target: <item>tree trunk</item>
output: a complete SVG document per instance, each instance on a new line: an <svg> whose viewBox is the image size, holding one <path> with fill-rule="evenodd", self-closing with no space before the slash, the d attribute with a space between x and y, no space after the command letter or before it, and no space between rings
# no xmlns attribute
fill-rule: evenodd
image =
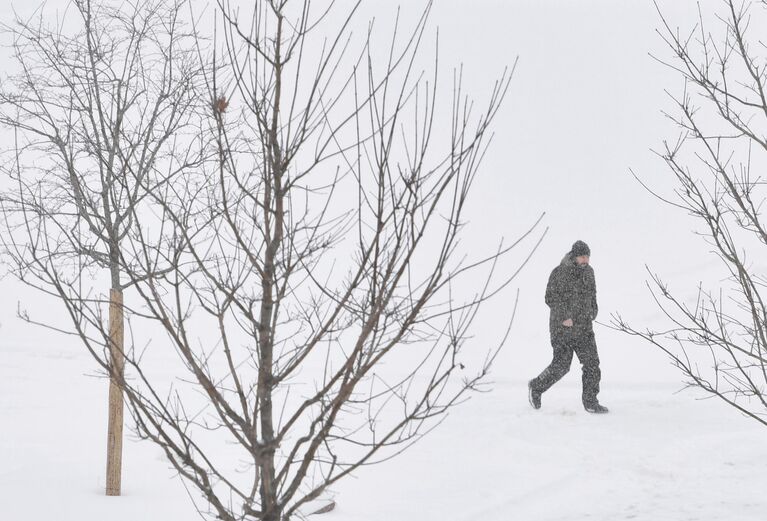
<svg viewBox="0 0 767 521"><path fill-rule="evenodd" d="M123 320L123 295L120 289L110 289L109 323L111 367L109 393L108 436L106 480L106 496L121 496L121 473L123 426L123 398L121 384L124 372L124 366L123 337L124 333Z"/></svg>

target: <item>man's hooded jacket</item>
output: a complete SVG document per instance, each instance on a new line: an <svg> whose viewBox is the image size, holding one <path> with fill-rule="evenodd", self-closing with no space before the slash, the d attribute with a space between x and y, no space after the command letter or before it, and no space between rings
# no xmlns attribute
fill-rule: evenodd
<svg viewBox="0 0 767 521"><path fill-rule="evenodd" d="M575 331L591 330L591 323L596 318L598 311L594 271L590 265L578 266L572 253L568 253L562 261L551 273L546 289L545 302L550 308L550 328L552 333L559 332L567 328L561 324L568 319L572 319Z"/></svg>

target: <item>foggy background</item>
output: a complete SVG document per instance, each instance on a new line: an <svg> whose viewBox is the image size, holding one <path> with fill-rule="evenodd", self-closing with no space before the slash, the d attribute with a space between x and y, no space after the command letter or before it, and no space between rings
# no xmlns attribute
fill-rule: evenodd
<svg viewBox="0 0 767 521"><path fill-rule="evenodd" d="M632 176L631 170L660 193L669 195L674 186L664 163L651 150L661 148L663 139L675 140L679 131L661 113L674 107L665 90L678 95L684 87L680 78L649 55L668 59L670 52L655 31L661 22L652 1L620 0L436 0L427 32L432 38L439 27L440 67L444 89L449 89L452 68L464 64L464 91L482 107L502 70L519 58L508 95L494 123L494 137L470 197L461 248L475 255L492 253L501 237L513 242L545 212L540 231L547 227L547 235L529 263L507 289L484 306L474 325L475 340L467 349L487 350L501 340L519 290L519 305L509 341L495 363L490 379L502 388L510 407L526 406L526 383L549 363L548 312L543 297L548 276L576 239L589 243L596 276L601 323L609 323L611 313L621 313L633 326L656 325L661 318L646 285L648 266L682 295L694 297L698 282L717 273L718 262L702 239L694 235L695 221L650 196ZM44 446L51 428L72 440L85 419L97 428L72 444L51 449L73 467L95 465L86 476L102 471L107 380L84 377L97 367L77 341L24 324L16 316L18 306L46 315L60 312L38 294L5 275L0 282L0 364L5 364L3 353L23 352L40 359L39 370L49 376L42 382L27 367L17 367L18 380L0 382L0 392L19 404L43 384L55 395L57 386L88 380L76 408L49 425L46 413L7 427L8 410L0 421L32 450ZM595 324L603 376L600 400L617 414L627 414L626 406L611 399L611 388L621 384L656 385L671 392L682 387L679 374L660 353L646 343ZM147 501L176 513L187 497L157 448L128 442L124 462L127 495L138 513ZM430 436L395 462L390 473L364 470L359 481L339 486L340 495L375 508L376 488L392 487L396 498L410 490L395 472L410 469L438 488L441 476L423 477ZM375 15L377 31L386 36L396 16L396 4L380 1L362 8L355 21L362 28ZM697 3L666 0L658 4L671 21L687 29L696 24ZM546 396L568 397L574 407L580 402L580 368L575 360L570 374ZM462 414L491 399L481 394L457 410L434 435L435 443L462 420ZM406 2L401 5L401 20L412 23L420 15L423 2ZM152 472L168 474L162 487L141 488L141 475ZM535 241L527 240L508 260L507 270L513 269ZM501 472L488 462L500 481L523 478L510 469ZM392 510L408 519L420 519L405 502ZM12 4L0 4L1 22L11 23ZM27 464L13 459L4 472L9 477ZM35 2L12 2L18 13L30 12ZM48 1L46 11L52 15L64 0ZM467 487L475 476L460 475L457 487ZM695 392L686 395L691 407L707 407L694 401ZM169 521L190 517L186 515L155 517ZM8 52L0 51L0 64L8 63ZM466 443L481 444L481 432ZM736 412L727 410L723 419L736 418ZM54 407L72 406L64 399ZM93 482L85 497L100 485ZM53 358L43 354L55 347Z"/></svg>

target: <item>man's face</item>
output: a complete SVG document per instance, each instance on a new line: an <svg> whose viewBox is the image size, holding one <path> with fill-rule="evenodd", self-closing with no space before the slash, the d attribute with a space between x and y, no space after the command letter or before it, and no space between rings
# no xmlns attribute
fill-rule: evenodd
<svg viewBox="0 0 767 521"><path fill-rule="evenodd" d="M576 264L579 266L585 266L589 264L590 257L587 255L583 255L575 257Z"/></svg>

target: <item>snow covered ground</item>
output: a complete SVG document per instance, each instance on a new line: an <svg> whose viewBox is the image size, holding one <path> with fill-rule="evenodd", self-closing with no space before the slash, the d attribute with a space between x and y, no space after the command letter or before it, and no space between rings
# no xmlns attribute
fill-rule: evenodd
<svg viewBox="0 0 767 521"><path fill-rule="evenodd" d="M337 510L322 517L331 521L436 521L505 520L572 521L630 519L660 521L764 521L767 508L767 449L765 429L713 401L697 401L691 392L675 394L680 385L670 382L637 383L606 372L601 396L612 412L606 416L591 416L580 408L579 372L576 364L568 376L544 396L544 407L536 412L527 405L523 375L497 379L492 393L477 396L451 416L442 426L398 459L365 470L334 489ZM94 364L73 345L61 344L35 349L3 348L0 364L0 520L57 521L186 521L197 516L180 481L174 477L159 450L150 444L128 441L125 452L124 497L103 497L106 396L105 381L87 376Z"/></svg>

